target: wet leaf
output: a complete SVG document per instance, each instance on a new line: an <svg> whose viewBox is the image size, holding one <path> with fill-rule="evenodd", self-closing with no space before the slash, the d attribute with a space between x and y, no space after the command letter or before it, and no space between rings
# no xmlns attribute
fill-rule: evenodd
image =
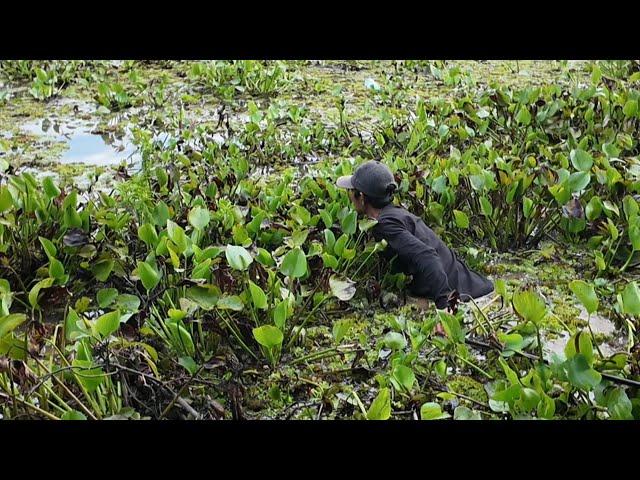
<svg viewBox="0 0 640 480"><path fill-rule="evenodd" d="M570 288L586 309L588 313L592 314L597 311L599 302L592 284L589 284L581 280L573 280L569 285Z"/></svg>
<svg viewBox="0 0 640 480"><path fill-rule="evenodd" d="M227 245L225 253L228 262L231 267L237 270L241 271L246 270L253 261L253 259L249 252L243 247L239 246Z"/></svg>
<svg viewBox="0 0 640 480"><path fill-rule="evenodd" d="M332 294L338 298L343 301L347 301L351 299L355 295L356 291L356 284L348 278L336 275L332 275L329 280L329 283Z"/></svg>
<svg viewBox="0 0 640 480"><path fill-rule="evenodd" d="M386 420L390 418L391 414L391 409L390 392L388 388L382 388L372 403L367 413L367 420Z"/></svg>
<svg viewBox="0 0 640 480"><path fill-rule="evenodd" d="M305 252L300 248L296 248L289 251L284 258L280 270L284 275L295 278L299 278L303 276L307 273L307 264Z"/></svg>
<svg viewBox="0 0 640 480"><path fill-rule="evenodd" d="M277 327L269 325L265 325L260 327L253 329L253 333L254 337L259 344L267 348L279 347L282 343L284 338L282 332Z"/></svg>
<svg viewBox="0 0 640 480"><path fill-rule="evenodd" d="M532 290L519 290L512 295L512 303L515 310L522 318L535 324L539 324L542 319L546 316L547 310L545 302L539 294Z"/></svg>
<svg viewBox="0 0 640 480"><path fill-rule="evenodd" d="M447 413L442 411L441 406L434 402L427 402L421 406L420 412L421 416L421 420L439 420L446 419L452 417Z"/></svg>
<svg viewBox="0 0 640 480"><path fill-rule="evenodd" d="M114 288L106 288L100 289L97 293L97 298L98 304L100 308L104 308L110 305L115 300L118 295L118 290Z"/></svg>
<svg viewBox="0 0 640 480"><path fill-rule="evenodd" d="M137 272L140 279L143 285L148 292L152 291L159 283L161 278L161 273L155 270L149 263L145 262L137 261Z"/></svg>
<svg viewBox="0 0 640 480"><path fill-rule="evenodd" d="M268 309L268 300L266 295L263 289L250 280L249 281L249 286L252 299L255 308L262 309Z"/></svg>

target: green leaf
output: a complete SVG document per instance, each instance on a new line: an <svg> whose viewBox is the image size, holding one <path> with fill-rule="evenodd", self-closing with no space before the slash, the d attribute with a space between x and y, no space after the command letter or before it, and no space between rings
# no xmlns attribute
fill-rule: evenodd
<svg viewBox="0 0 640 480"><path fill-rule="evenodd" d="M465 335L463 330L458 319L453 315L443 310L437 310L438 315L444 329L448 337L455 342L460 343L464 343L465 339Z"/></svg>
<svg viewBox="0 0 640 480"><path fill-rule="evenodd" d="M40 242L43 247L46 254L49 259L54 258L56 257L57 251L56 247L54 245L51 241L43 237L39 237Z"/></svg>
<svg viewBox="0 0 640 480"><path fill-rule="evenodd" d="M484 197L480 197L481 210L483 215L486 216L491 216L493 212L493 208L491 204L487 198L483 196Z"/></svg>
<svg viewBox="0 0 640 480"><path fill-rule="evenodd" d="M114 266L114 261L110 259L106 259L108 260L103 260L95 264L92 268L92 272L97 280L102 282L106 282L112 271Z"/></svg>
<svg viewBox="0 0 640 480"><path fill-rule="evenodd" d="M343 232L348 235L352 235L356 232L357 222L357 212L353 211L347 215L342 219L341 225Z"/></svg>
<svg viewBox="0 0 640 480"><path fill-rule="evenodd" d="M71 341L75 340L77 334L83 334L83 329L79 328L77 322L81 319L73 308L69 308L65 321L64 327L66 340Z"/></svg>
<svg viewBox="0 0 640 480"><path fill-rule="evenodd" d="M189 245L189 241L184 229L169 219L167 222L167 234L170 239L176 246L180 250L177 252L181 254L188 250Z"/></svg>
<svg viewBox="0 0 640 480"><path fill-rule="evenodd" d="M367 420L385 420L389 419L391 415L391 411L390 390L387 388L382 388L372 403L370 407L367 412Z"/></svg>
<svg viewBox="0 0 640 480"><path fill-rule="evenodd" d="M589 172L582 171L571 174L568 180L568 185L571 192L573 193L581 191L589 185L591 177Z"/></svg>
<svg viewBox="0 0 640 480"><path fill-rule="evenodd" d="M342 256L342 254L345 248L346 244L349 239L349 238L346 234L342 234L337 240L334 245L333 248L334 252L336 256Z"/></svg>
<svg viewBox="0 0 640 480"><path fill-rule="evenodd" d="M197 206L190 211L188 218L191 225L195 228L201 231L206 228L210 221L210 214L209 210L201 207Z"/></svg>
<svg viewBox="0 0 640 480"><path fill-rule="evenodd" d="M585 390L590 390L596 387L601 382L601 374L590 367L586 357L582 354L578 353L574 357L567 361L567 372L569 380L574 387Z"/></svg>
<svg viewBox="0 0 640 480"><path fill-rule="evenodd" d="M351 328L353 325L353 321L350 319L339 319L334 323L332 331L333 337L335 342L338 343L341 341Z"/></svg>
<svg viewBox="0 0 640 480"><path fill-rule="evenodd" d="M266 325L253 329L253 333L254 337L259 344L267 348L278 347L282 345L283 339L283 335L282 331L278 328L274 326L270 325Z"/></svg>
<svg viewBox="0 0 640 480"><path fill-rule="evenodd" d="M25 314L17 313L13 313L15 314L10 314L4 317L0 318L0 339L6 335L11 332L20 325L25 322L27 318Z"/></svg>
<svg viewBox="0 0 640 480"><path fill-rule="evenodd" d="M623 291L621 296L624 313L632 315L639 316L640 314L640 290L639 290L636 282L635 281L626 285L625 289Z"/></svg>
<svg viewBox="0 0 640 480"><path fill-rule="evenodd" d="M0 189L0 213L7 211L13 207L13 199L11 194L8 188L3 185Z"/></svg>
<svg viewBox="0 0 640 480"><path fill-rule="evenodd" d="M128 294L119 294L115 300L115 305L119 308L125 311L130 312L134 312L138 311L140 304L140 298L134 295Z"/></svg>
<svg viewBox="0 0 640 480"><path fill-rule="evenodd" d="M212 310L217 305L220 298L220 289L212 285L204 285L206 286L189 287L186 292L188 300L192 300L205 310Z"/></svg>
<svg viewBox="0 0 640 480"><path fill-rule="evenodd" d="M307 264L305 252L300 248L296 248L289 251L284 258L280 270L284 275L295 278L299 278L305 275L307 271Z"/></svg>
<svg viewBox="0 0 640 480"><path fill-rule="evenodd" d="M529 218L531 215L534 205L534 204L533 200L527 197L523 197L523 213L525 218Z"/></svg>
<svg viewBox="0 0 640 480"><path fill-rule="evenodd" d="M104 380L104 373L101 367L93 368L93 363L89 360L81 360L77 358L73 360L72 365L74 367L73 372L78 380L89 393L94 392Z"/></svg>
<svg viewBox="0 0 640 480"><path fill-rule="evenodd" d="M571 162L575 169L580 171L587 172L590 170L593 165L593 159L591 155L587 152L581 149L571 150L570 156Z"/></svg>
<svg viewBox="0 0 640 480"><path fill-rule="evenodd" d="M356 291L356 283L347 278L342 276L336 275L332 275L329 280L329 283L332 294L342 301L348 301L355 295Z"/></svg>
<svg viewBox="0 0 640 480"><path fill-rule="evenodd" d="M242 246L227 245L225 253L228 262L231 267L237 270L241 271L246 270L253 261L253 259L249 252Z"/></svg>
<svg viewBox="0 0 640 480"><path fill-rule="evenodd" d="M65 273L64 266L60 261L54 258L50 258L49 275L57 280L59 280L64 277Z"/></svg>
<svg viewBox="0 0 640 480"><path fill-rule="evenodd" d="M192 375L196 372L198 368L196 363L195 362L192 357L188 356L186 356L178 358L178 363L182 366Z"/></svg>
<svg viewBox="0 0 640 480"><path fill-rule="evenodd" d="M512 301L513 306L517 313L524 319L537 325L545 316L547 312L546 304L541 296L536 292L532 290L520 290L513 294Z"/></svg>
<svg viewBox="0 0 640 480"><path fill-rule="evenodd" d="M450 416L448 413L442 412L441 407L438 403L432 402L427 402L421 406L420 412L422 420L438 420L450 418Z"/></svg>
<svg viewBox="0 0 640 480"><path fill-rule="evenodd" d="M83 420L87 420L86 416L82 413L76 410L70 410L66 412L60 417L62 420L73 421Z"/></svg>
<svg viewBox="0 0 640 480"><path fill-rule="evenodd" d="M588 313L592 314L596 312L598 307L599 302L595 292L594 286L581 280L573 280L569 285L571 290L585 307Z"/></svg>
<svg viewBox="0 0 640 480"><path fill-rule="evenodd" d="M335 270L338 268L338 261L334 256L329 254L323 253L322 256L323 261L323 265L324 267L329 268Z"/></svg>
<svg viewBox="0 0 640 480"><path fill-rule="evenodd" d="M142 261L137 261L137 273L143 285L148 292L152 291L158 284L161 278L161 273L155 270L149 263Z"/></svg>
<svg viewBox="0 0 640 480"><path fill-rule="evenodd" d="M138 237L147 245L151 247L157 246L158 240L158 236L155 227L151 224L147 223L142 225L138 228Z"/></svg>
<svg viewBox="0 0 640 480"><path fill-rule="evenodd" d="M216 306L219 309L225 310L242 311L244 307L243 303L239 296L235 295L231 296L224 296L219 299Z"/></svg>
<svg viewBox="0 0 640 480"><path fill-rule="evenodd" d="M266 295L263 289L250 280L249 281L249 286L252 299L254 306L259 309L268 309L268 300Z"/></svg>
<svg viewBox="0 0 640 480"><path fill-rule="evenodd" d="M638 104L637 100L628 100L625 104L623 108L623 112L626 117L632 117L636 115L638 108Z"/></svg>
<svg viewBox="0 0 640 480"><path fill-rule="evenodd" d="M97 319L94 325L94 331L100 333L103 338L108 336L117 331L120 324L120 320L121 316L120 311L112 311L101 316Z"/></svg>
<svg viewBox="0 0 640 480"><path fill-rule="evenodd" d="M104 308L108 306L115 300L118 295L118 290L115 288L102 288L97 293L97 298L98 304L100 308Z"/></svg>
<svg viewBox="0 0 640 480"><path fill-rule="evenodd" d="M555 413L555 402L552 398L545 394L542 394L541 400L538 404L537 409L537 417L547 419L552 419Z"/></svg>
<svg viewBox="0 0 640 480"><path fill-rule="evenodd" d="M594 195L587 204L585 210L586 218L590 221L597 219L601 214L603 206L600 198Z"/></svg>
<svg viewBox="0 0 640 480"><path fill-rule="evenodd" d="M453 415L454 420L482 420L481 414L474 410L472 410L467 407L460 405L454 411L454 417Z"/></svg>
<svg viewBox="0 0 640 480"><path fill-rule="evenodd" d="M455 219L456 224L458 228L461 228L465 229L469 227L469 219L467 215L463 212L458 210L453 210L453 212Z"/></svg>
<svg viewBox="0 0 640 480"><path fill-rule="evenodd" d="M287 300L281 300L276 306L273 310L273 317L274 323L280 330L284 330L284 328L288 312Z"/></svg>
<svg viewBox="0 0 640 480"><path fill-rule="evenodd" d="M362 219L358 222L358 227L361 232L365 232L369 230L375 226L378 222L376 219L366 218Z"/></svg>
<svg viewBox="0 0 640 480"><path fill-rule="evenodd" d="M386 347L395 350L402 350L406 347L407 343L406 339L401 333L395 332L388 332L383 339L383 342Z"/></svg>
<svg viewBox="0 0 640 480"><path fill-rule="evenodd" d="M607 394L607 408L610 414L612 420L633 420L634 418L632 414L632 404L623 388L619 387L615 387L611 392Z"/></svg>
<svg viewBox="0 0 640 480"><path fill-rule="evenodd" d="M48 198L51 199L59 196L61 192L59 188L55 184L52 177L48 176L43 179L43 188Z"/></svg>
<svg viewBox="0 0 640 480"><path fill-rule="evenodd" d="M415 375L412 369L402 364L397 364L394 368L392 372L392 377L404 388L408 391L412 388L415 382Z"/></svg>
<svg viewBox="0 0 640 480"><path fill-rule="evenodd" d="M38 297L40 290L44 288L48 288L52 286L55 280L55 279L50 277L39 281L30 291L28 297L30 305L34 308L36 308L37 304Z"/></svg>
<svg viewBox="0 0 640 480"><path fill-rule="evenodd" d="M531 121L531 115L526 106L522 106L519 110L516 119L517 122L523 125L529 125Z"/></svg>

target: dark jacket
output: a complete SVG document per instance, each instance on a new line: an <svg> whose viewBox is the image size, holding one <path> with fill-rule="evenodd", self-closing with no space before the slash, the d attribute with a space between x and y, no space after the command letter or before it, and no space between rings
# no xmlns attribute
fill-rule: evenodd
<svg viewBox="0 0 640 480"><path fill-rule="evenodd" d="M491 281L470 269L456 258L455 253L443 243L440 239L422 220L405 209L390 204L383 208L373 232L377 241L384 239L389 243L384 255L388 258L397 255L400 269L405 273L413 276L413 281L409 286L412 294L434 300L438 308L446 308L448 295L456 289L462 301L468 301L469 297L476 298L492 292L494 287Z"/></svg>

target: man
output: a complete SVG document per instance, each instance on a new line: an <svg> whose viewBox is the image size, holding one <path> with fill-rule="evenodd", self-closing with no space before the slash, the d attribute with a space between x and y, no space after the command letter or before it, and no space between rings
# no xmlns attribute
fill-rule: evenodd
<svg viewBox="0 0 640 480"><path fill-rule="evenodd" d="M493 285L491 281L468 268L421 219L403 208L395 206L391 203L393 194L397 188L393 175L387 166L377 161L369 161L356 168L353 175L340 177L337 182L337 186L348 189L350 198L357 212L377 220L377 224L372 230L377 241L386 239L390 256L397 255L400 269L412 278L409 288L412 295L432 300L438 309L454 308L458 297L462 301L483 296L493 291Z"/></svg>

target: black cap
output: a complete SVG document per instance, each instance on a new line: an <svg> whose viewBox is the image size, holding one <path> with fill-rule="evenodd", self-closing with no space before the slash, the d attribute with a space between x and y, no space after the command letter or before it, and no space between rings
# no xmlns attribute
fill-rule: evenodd
<svg viewBox="0 0 640 480"><path fill-rule="evenodd" d="M389 200L391 196L395 191L397 187L393 174L387 166L378 161L371 160L364 163L357 167L352 175L343 176L338 179L336 183L338 187L350 189L356 189L371 198L382 200Z"/></svg>

